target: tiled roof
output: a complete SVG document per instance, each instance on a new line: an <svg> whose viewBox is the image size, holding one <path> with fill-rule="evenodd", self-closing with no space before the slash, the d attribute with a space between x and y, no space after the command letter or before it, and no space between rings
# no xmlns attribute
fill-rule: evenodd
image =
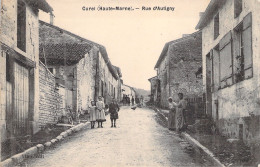
<svg viewBox="0 0 260 167"><path fill-rule="evenodd" d="M40 47L40 58L42 62L45 62L45 58L46 58L47 64L52 65L58 64L65 65L65 63L66 61L66 65L71 65L77 63L78 63L79 60L83 58L86 53L91 49L91 45L87 44L83 44L77 43L70 44L66 43L67 44L60 43L62 44L47 44L45 45L41 44Z"/></svg>
<svg viewBox="0 0 260 167"><path fill-rule="evenodd" d="M66 46L73 49L72 50L72 55L70 55L68 54L71 60L72 61L67 63L74 63L80 60L79 58L81 57L82 59L82 55L86 49L87 47L87 51L89 47L92 48L90 47L96 46L99 50L102 56L107 64L110 71L114 78L115 77L117 80L119 77L116 70L114 68L109 58L105 47L99 44L89 40L81 37L75 34L56 26L42 21L39 21L40 25L44 25L57 30L68 35L78 39L82 42L79 42L75 41L75 43L66 44L68 45ZM53 45L48 47L54 47L56 51L54 51L54 54L61 56L63 52L59 53L56 52L59 50L59 52L62 47L61 46L57 46L53 44L50 45ZM55 63L60 63L59 57L56 61L52 60L51 62ZM58 58L53 55L50 57L54 58ZM61 45L64 45L64 43L61 43ZM79 55L76 55L76 53L79 53ZM42 52L42 50L39 51ZM74 48L71 47L76 47ZM78 51L76 50L79 49ZM77 42L77 46L76 44Z"/></svg>

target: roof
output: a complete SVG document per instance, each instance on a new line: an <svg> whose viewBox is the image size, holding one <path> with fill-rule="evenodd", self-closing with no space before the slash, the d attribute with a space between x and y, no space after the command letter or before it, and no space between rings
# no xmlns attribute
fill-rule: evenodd
<svg viewBox="0 0 260 167"><path fill-rule="evenodd" d="M166 56L168 51L169 46L172 44L178 44L178 43L186 40L189 39L195 35L199 34L201 31L197 31L193 33L182 38L177 39L166 43L160 55L159 59L158 59L156 64L154 68L158 68L161 63Z"/></svg>
<svg viewBox="0 0 260 167"><path fill-rule="evenodd" d="M220 8L224 5L227 0L211 0L204 13L201 17L196 27L196 29L201 29L205 27L209 21L213 18L215 14L218 10Z"/></svg>
<svg viewBox="0 0 260 167"><path fill-rule="evenodd" d="M57 54L56 55L52 55L52 58L56 58L57 59L56 61L62 58L62 54L64 53L61 49L65 47L63 46L66 46L71 49L71 56L70 54L71 63L74 63L78 61L82 58L83 58L86 53L94 46L96 46L99 50L107 65L112 75L117 79L119 79L118 73L114 68L109 58L105 47L99 44L89 40L81 37L75 34L56 26L45 22L40 20L39 23L47 26L62 32L81 40L81 42L71 43L69 44L64 42L59 45L51 44L45 44L46 47L53 48L53 54ZM48 51L47 51L48 53L50 52Z"/></svg>
<svg viewBox="0 0 260 167"><path fill-rule="evenodd" d="M113 66L117 72L120 78L122 77L121 69L119 67L115 66Z"/></svg>
<svg viewBox="0 0 260 167"><path fill-rule="evenodd" d="M46 0L26 0L27 3L32 6L42 10L43 11L47 13L49 13L53 11L53 9L48 3Z"/></svg>
<svg viewBox="0 0 260 167"><path fill-rule="evenodd" d="M45 58L46 56L47 64L50 65L57 65L57 64L61 65L65 65L65 61L66 61L66 65L70 65L78 63L85 55L91 48L91 45L82 43L62 43L58 44L45 44L47 45L40 44L40 54L39 52L40 60L43 62L45 62ZM65 56L63 55L67 55L67 57Z"/></svg>
<svg viewBox="0 0 260 167"><path fill-rule="evenodd" d="M151 81L153 79L157 79L157 76L155 76L153 77L148 79L148 81Z"/></svg>

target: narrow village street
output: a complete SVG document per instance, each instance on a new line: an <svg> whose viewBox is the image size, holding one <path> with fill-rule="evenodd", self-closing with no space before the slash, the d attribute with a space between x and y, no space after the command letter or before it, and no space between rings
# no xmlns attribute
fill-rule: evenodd
<svg viewBox="0 0 260 167"><path fill-rule="evenodd" d="M53 149L44 152L44 158L36 158L23 163L24 166L80 166L203 166L202 161L187 153L182 145L185 144L177 135L160 125L156 121L156 113L152 110L145 108L138 108L135 110L131 110L130 107L121 107L117 124L117 128L111 128L109 117L107 117L107 122L104 124L104 128L86 129L66 139L65 141L58 145Z"/></svg>

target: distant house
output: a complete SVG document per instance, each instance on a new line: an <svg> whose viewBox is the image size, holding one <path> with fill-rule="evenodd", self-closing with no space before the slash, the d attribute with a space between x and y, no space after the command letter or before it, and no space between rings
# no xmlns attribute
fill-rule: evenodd
<svg viewBox="0 0 260 167"><path fill-rule="evenodd" d="M38 20L39 9L49 14L53 11L52 7L44 0L39 1L35 0L26 1L24 0L5 0L0 3L1 14L0 15L0 68L1 66L0 73L0 119L1 143L0 147L1 149L1 158L2 160L15 153L18 146L16 142L28 138L39 130L38 122L39 118L39 80L38 82L39 74L39 33L38 29L39 25Z"/></svg>
<svg viewBox="0 0 260 167"><path fill-rule="evenodd" d="M155 104L159 104L158 103L157 99L159 90L158 91L159 87L159 81L156 75L155 77L153 77L149 79L148 79L151 85L150 101L151 102Z"/></svg>
<svg viewBox="0 0 260 167"><path fill-rule="evenodd" d="M259 41L260 37L260 31L259 27L260 23L260 2L257 0L211 0L206 10L202 16L196 28L202 30L202 51L203 65L202 69L203 73L203 85L206 92L207 108L207 114L215 120L221 133L230 138L242 139L248 142L252 140L260 138L260 94L259 88L260 84L259 80L260 68L260 45Z"/></svg>
<svg viewBox="0 0 260 167"><path fill-rule="evenodd" d="M96 101L100 95L104 98L105 103L109 103L113 97L117 99L120 79L119 72L119 68L115 68L111 63L108 57L105 47L101 45L83 38L70 32L48 23L40 21L40 58L43 69L46 74L46 69L53 74L55 81L54 80L55 89L50 89L49 85L45 85L47 77L42 77L40 88L41 93L40 118L41 125L44 126L48 123L54 123L58 117L65 114L67 109L71 109L76 113L88 110L91 100ZM58 93L58 97L53 98L58 100L52 102L50 97L57 96L56 93ZM47 106L53 106L55 109L45 107ZM45 75L43 71L42 75Z"/></svg>
<svg viewBox="0 0 260 167"><path fill-rule="evenodd" d="M124 84L121 86L122 90L121 100L122 102L123 98L127 96L130 97L131 100L133 96L134 99L136 97L136 93L134 89L130 86Z"/></svg>
<svg viewBox="0 0 260 167"><path fill-rule="evenodd" d="M194 101L194 99L202 99L203 92L202 87L202 78L197 77L196 73L202 64L201 49L202 45L202 35L201 31L199 31L189 35L186 35L182 38L166 43L158 60L154 68L157 70L157 82L156 84L157 88L156 95L156 99L161 107L168 107L168 98L172 97L176 100L178 93L183 93L185 97L190 101Z"/></svg>

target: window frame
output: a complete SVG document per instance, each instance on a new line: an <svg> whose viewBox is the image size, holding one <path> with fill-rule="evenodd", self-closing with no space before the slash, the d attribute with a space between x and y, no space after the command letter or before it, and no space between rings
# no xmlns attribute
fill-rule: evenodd
<svg viewBox="0 0 260 167"><path fill-rule="evenodd" d="M220 16L219 11L214 17L213 19L214 23L213 21L214 27L213 25L214 31L213 29L214 40L218 38L220 34L220 23L219 25L220 20ZM217 26L216 24L217 22Z"/></svg>

